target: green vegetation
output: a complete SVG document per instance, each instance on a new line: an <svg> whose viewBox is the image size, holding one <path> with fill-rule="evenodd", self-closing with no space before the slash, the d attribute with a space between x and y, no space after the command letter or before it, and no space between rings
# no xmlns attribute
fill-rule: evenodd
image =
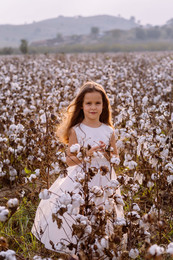
<svg viewBox="0 0 173 260"><path fill-rule="evenodd" d="M0 237L6 237L8 240L8 244L9 248L14 250L18 259L33 259L34 255L39 255L45 257L50 257L53 259L57 259L58 254L45 249L44 245L35 238L31 232L32 225L34 220L35 213L38 205L38 200L34 201L36 202L30 200L25 197L24 197L19 207L16 212L12 215L8 221L4 223L0 221Z"/></svg>
<svg viewBox="0 0 173 260"><path fill-rule="evenodd" d="M28 52L28 44L27 40L23 39L21 41L20 48L19 46L20 51L24 54L27 54Z"/></svg>

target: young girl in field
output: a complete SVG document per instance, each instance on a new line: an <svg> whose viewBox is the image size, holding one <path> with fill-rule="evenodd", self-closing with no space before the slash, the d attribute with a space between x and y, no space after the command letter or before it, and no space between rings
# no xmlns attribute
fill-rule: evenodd
<svg viewBox="0 0 173 260"><path fill-rule="evenodd" d="M86 234L94 236L93 230L94 226L93 221L98 223L97 212L105 209L110 212L111 219L123 218L123 210L122 206L117 206L113 199L108 200L114 196L110 189L114 189L116 196L121 200L120 191L118 188L118 182L116 179L116 175L110 162L118 162L118 152L116 146L116 141L113 127L111 119L111 110L109 100L102 86L94 82L87 82L81 88L78 94L69 106L67 110L67 117L60 126L57 134L60 140L68 145L66 156L66 162L68 165L68 175L64 178L58 178L50 188L48 192L48 197L46 200L42 199L38 207L32 231L35 236L44 244L46 248L60 252L76 252L80 246L79 240L85 240ZM105 228L103 234L107 237L113 233L111 225L108 221L104 226ZM91 217L92 213L97 215ZM94 237L94 241L98 240ZM83 228L82 231L78 228Z"/></svg>

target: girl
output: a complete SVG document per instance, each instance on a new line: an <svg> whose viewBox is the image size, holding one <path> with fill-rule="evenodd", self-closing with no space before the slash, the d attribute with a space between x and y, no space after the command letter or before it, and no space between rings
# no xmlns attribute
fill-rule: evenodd
<svg viewBox="0 0 173 260"><path fill-rule="evenodd" d="M123 218L123 208L120 202L121 198L115 173L111 166L110 159L113 162L118 162L118 155L113 127L111 119L111 110L109 100L102 86L94 82L87 82L81 88L78 94L69 106L67 110L67 116L58 129L57 134L60 140L68 145L66 156L66 162L68 165L68 175L64 178L58 178L50 188L48 199L44 200L42 199L37 210L32 232L47 248L59 252L67 252L68 248L73 253L81 250L79 241L88 241L86 234L94 236L94 241L100 241L96 237L99 228L103 229L103 235L110 236L113 232L113 228L110 223L114 221L117 217ZM98 212L102 212L104 208L111 212L110 217L111 221L106 220L105 224L97 218ZM121 206L117 206L115 202L117 195ZM96 222L103 227L96 227Z"/></svg>

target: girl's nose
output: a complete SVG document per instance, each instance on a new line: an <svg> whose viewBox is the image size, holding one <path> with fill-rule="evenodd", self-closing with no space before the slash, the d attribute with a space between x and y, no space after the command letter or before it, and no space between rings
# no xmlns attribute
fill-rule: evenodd
<svg viewBox="0 0 173 260"><path fill-rule="evenodd" d="M92 109L95 109L96 107L95 103L94 105L93 103L91 106Z"/></svg>

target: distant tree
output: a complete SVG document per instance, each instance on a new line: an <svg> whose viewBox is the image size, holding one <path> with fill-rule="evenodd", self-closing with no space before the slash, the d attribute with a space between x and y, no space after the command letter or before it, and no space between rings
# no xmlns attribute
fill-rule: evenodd
<svg viewBox="0 0 173 260"><path fill-rule="evenodd" d="M99 34L99 27L91 27L91 35L95 37L97 37Z"/></svg>
<svg viewBox="0 0 173 260"><path fill-rule="evenodd" d="M21 39L21 43L19 48L20 50L23 54L27 54L28 52L28 44L27 40L23 39Z"/></svg>
<svg viewBox="0 0 173 260"><path fill-rule="evenodd" d="M11 55L13 52L13 48L9 47L4 47L1 52L2 54L7 55Z"/></svg>
<svg viewBox="0 0 173 260"><path fill-rule="evenodd" d="M167 27L166 29L165 27L166 38L172 39L173 37L173 28L169 27Z"/></svg>
<svg viewBox="0 0 173 260"><path fill-rule="evenodd" d="M135 17L133 16L130 17L130 22L136 23L135 22Z"/></svg>
<svg viewBox="0 0 173 260"><path fill-rule="evenodd" d="M136 27L135 32L136 39L143 40L147 39L146 38L146 33L144 29L142 28L137 28Z"/></svg>
<svg viewBox="0 0 173 260"><path fill-rule="evenodd" d="M160 26L154 26L156 27L152 27L152 28L147 30L147 37L150 39L158 39L161 35L161 31L159 27Z"/></svg>
<svg viewBox="0 0 173 260"><path fill-rule="evenodd" d="M62 42L64 39L63 40L63 35L61 33L57 33L56 38L58 42Z"/></svg>

